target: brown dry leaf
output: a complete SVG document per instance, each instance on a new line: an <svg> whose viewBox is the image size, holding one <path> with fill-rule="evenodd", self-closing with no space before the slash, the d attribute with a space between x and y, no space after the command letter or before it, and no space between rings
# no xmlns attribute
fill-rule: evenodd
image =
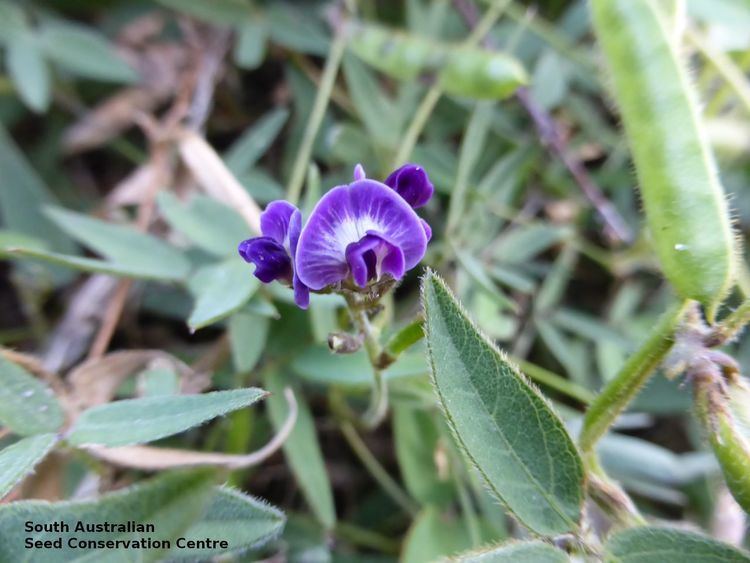
<svg viewBox="0 0 750 563"><path fill-rule="evenodd" d="M63 491L64 465L68 460L68 455L58 451L51 451L36 467L33 473L26 477L20 486L20 494L23 499L37 499L51 501L61 500L63 497Z"/></svg>
<svg viewBox="0 0 750 563"><path fill-rule="evenodd" d="M99 446L87 447L86 451L97 458L117 466L150 471L155 471L179 467L216 466L224 467L228 469L238 469L257 465L271 456L282 446L293 429L297 418L298 407L293 391L289 388L285 388L284 394L289 406L289 413L278 433L261 449L246 455L237 455L145 446L130 446L114 448L107 448Z"/></svg>
<svg viewBox="0 0 750 563"><path fill-rule="evenodd" d="M179 141L179 150L185 164L190 170L199 184L209 195L233 208L242 216L253 231L260 235L260 218L261 210L254 200L238 181L211 146L198 134L189 130L182 130Z"/></svg>
<svg viewBox="0 0 750 563"><path fill-rule="evenodd" d="M62 141L62 149L65 154L74 154L99 147L116 137L133 125L138 115L151 113L175 95L178 91L189 60L189 54L183 45L167 43L160 43L147 46L143 50L123 49L118 50L135 70L136 68L141 78L141 85L121 90L85 114L65 131Z"/></svg>
<svg viewBox="0 0 750 563"><path fill-rule="evenodd" d="M143 46L160 34L164 28L166 21L163 14L156 12L150 12L142 16L136 18L122 27L119 32L117 38L117 44L133 48Z"/></svg>
<svg viewBox="0 0 750 563"><path fill-rule="evenodd" d="M163 96L158 96L151 89L135 87L122 90L90 111L65 131L62 140L62 149L65 154L74 154L100 147L125 130L132 126L136 114L140 112L150 112L155 109L157 105L163 101Z"/></svg>
<svg viewBox="0 0 750 563"><path fill-rule="evenodd" d="M97 274L91 276L76 289L71 299L63 317L47 340L42 357L43 367L50 372L60 372L69 368L81 359L88 350L94 335L102 320L102 316L117 284L117 279L107 275Z"/></svg>
<svg viewBox="0 0 750 563"><path fill-rule="evenodd" d="M210 379L204 374L198 374L183 362L165 352L158 350L131 350L112 353L102 357L84 362L70 373L68 379L71 390L70 395L74 407L79 413L88 408L109 402L114 396L116 391L126 378L146 368L157 360L167 362L179 376L181 392L186 394L200 392L208 386Z"/></svg>
<svg viewBox="0 0 750 563"><path fill-rule="evenodd" d="M158 172L152 161L150 161L137 168L117 184L110 193L106 196L106 203L109 208L113 208L140 204L146 200L158 176Z"/></svg>

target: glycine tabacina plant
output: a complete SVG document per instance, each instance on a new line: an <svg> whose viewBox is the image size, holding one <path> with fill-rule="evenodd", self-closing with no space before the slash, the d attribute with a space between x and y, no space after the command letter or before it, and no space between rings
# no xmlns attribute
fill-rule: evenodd
<svg viewBox="0 0 750 563"><path fill-rule="evenodd" d="M237 0L85 3L0 0L0 47L4 60L0 101L0 506L0 561L314 561L586 563L750 562L750 381L744 372L750 360L750 277L743 253L750 207L746 133L750 123L750 7L732 0L455 0L272 2Z"/></svg>

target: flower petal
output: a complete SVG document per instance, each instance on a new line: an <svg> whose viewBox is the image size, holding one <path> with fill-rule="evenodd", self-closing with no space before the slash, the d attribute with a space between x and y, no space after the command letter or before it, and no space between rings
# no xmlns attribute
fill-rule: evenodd
<svg viewBox="0 0 750 563"><path fill-rule="evenodd" d="M294 298L296 305L302 309L307 309L310 301L310 289L301 281L296 273L294 273L293 280Z"/></svg>
<svg viewBox="0 0 750 563"><path fill-rule="evenodd" d="M389 274L395 279L400 279L404 273L404 255L399 247L391 243L378 234L369 233L357 242L349 244L345 250L346 259L354 281L359 287L364 288L371 279L379 280L383 274Z"/></svg>
<svg viewBox="0 0 750 563"><path fill-rule="evenodd" d="M430 226L424 219L420 219L423 228L428 241L431 240L432 236L432 230Z"/></svg>
<svg viewBox="0 0 750 563"><path fill-rule="evenodd" d="M296 234L298 238L301 227L301 215L299 210L292 204L284 200L277 200L268 204L265 209L260 218L262 235L272 239L287 249L291 248L290 240L294 233L292 232L296 223Z"/></svg>
<svg viewBox="0 0 750 563"><path fill-rule="evenodd" d="M264 236L250 239L241 242L238 248L239 253L245 261L255 264L256 268L254 274L258 279L267 284L278 279L291 281L292 273L292 262L285 248L271 237Z"/></svg>
<svg viewBox="0 0 750 563"><path fill-rule="evenodd" d="M427 237L420 219L406 201L384 184L371 180L360 180L348 185L335 187L323 196L316 206L301 233L295 256L297 272L301 280L314 291L344 280L349 272L346 252L348 245L358 242L368 234L378 235L401 251L403 258L403 270L411 269L423 258L426 249ZM395 272L399 270L391 265Z"/></svg>
<svg viewBox="0 0 750 563"><path fill-rule="evenodd" d="M431 198L434 192L434 187L423 168L415 164L405 164L390 174L384 183L393 189L415 209L424 206Z"/></svg>

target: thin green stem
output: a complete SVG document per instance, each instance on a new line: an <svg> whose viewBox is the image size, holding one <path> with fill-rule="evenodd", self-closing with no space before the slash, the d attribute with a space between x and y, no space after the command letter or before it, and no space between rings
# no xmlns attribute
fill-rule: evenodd
<svg viewBox="0 0 750 563"><path fill-rule="evenodd" d="M393 168L399 167L409 159L418 139L443 92L442 88L436 83L431 86L419 106L403 137L393 162ZM461 45L467 47L475 46L490 30L508 6L511 0L493 0L491 5L476 26Z"/></svg>
<svg viewBox="0 0 750 563"><path fill-rule="evenodd" d="M602 392L598 395L587 411L578 444L585 455L593 451L596 443L606 432L620 414L635 397L653 372L662 362L672 347L676 333L691 302L685 301L668 311L660 320L648 338L628 360L615 378L609 382Z"/></svg>
<svg viewBox="0 0 750 563"><path fill-rule="evenodd" d="M411 122L404 135L393 163L393 168L397 168L409 159L419 137L443 92L441 86L437 83L432 85L420 104Z"/></svg>
<svg viewBox="0 0 750 563"><path fill-rule="evenodd" d="M750 85L748 85L743 72L734 62L730 57L723 52L714 48L700 33L691 29L687 29L686 34L688 38L711 63L734 92L745 108L746 113L750 115ZM716 96L719 100L724 98Z"/></svg>
<svg viewBox="0 0 750 563"><path fill-rule="evenodd" d="M373 549L380 552L395 555L399 554L401 546L400 542L384 535L362 527L346 522L338 521L335 530L335 535L344 540L357 546Z"/></svg>
<svg viewBox="0 0 750 563"><path fill-rule="evenodd" d="M522 359L510 356L509 359L518 364L522 372L537 383L544 385L578 401L587 405L595 401L595 394L587 389L563 377L537 365Z"/></svg>
<svg viewBox="0 0 750 563"><path fill-rule="evenodd" d="M299 200L304 180L309 164L313 149L313 145L326 111L343 55L346 43L345 33L339 32L335 36L330 48L328 57L324 68L319 87L294 163L287 191L287 199L295 205Z"/></svg>
<svg viewBox="0 0 750 563"><path fill-rule="evenodd" d="M388 473L378 461L358 434L352 424L348 422L343 422L340 427L343 435L358 458L371 475L389 497L400 507L407 513L414 517L418 513L419 507Z"/></svg>

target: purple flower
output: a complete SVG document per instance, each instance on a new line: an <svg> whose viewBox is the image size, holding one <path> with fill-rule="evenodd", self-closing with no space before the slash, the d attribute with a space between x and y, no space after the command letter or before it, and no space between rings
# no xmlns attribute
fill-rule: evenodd
<svg viewBox="0 0 750 563"><path fill-rule="evenodd" d="M413 209L427 203L434 190L423 168L409 163L391 174L385 184L366 178L361 164L355 167L352 184L335 187L320 198L303 229L300 210L287 201L275 201L269 204L261 216L261 236L243 241L239 246L239 253L248 262L255 264L255 276L266 284L278 280L294 287L295 301L300 308L308 308L309 292L337 288L341 282L350 282L362 289L387 277L400 280L406 271L416 266L424 255L432 231Z"/></svg>
<svg viewBox="0 0 750 563"><path fill-rule="evenodd" d="M350 275L356 285L363 289L371 280L379 281L386 274L397 280L418 263L424 255L428 239L428 229L401 194L382 183L364 178L362 167L355 167L355 181L350 184L336 187L325 194L315 207L300 236L296 257L298 276L311 290L320 290L343 281Z"/></svg>
<svg viewBox="0 0 750 563"><path fill-rule="evenodd" d="M390 174L385 181L385 184L393 189L415 209L424 206L430 199L434 192L434 187L423 168L415 164L405 164Z"/></svg>
<svg viewBox="0 0 750 563"><path fill-rule="evenodd" d="M244 260L256 266L254 275L265 284L278 280L294 287L295 303L305 310L309 303L309 288L301 282L295 271L294 260L301 229L301 213L295 206L288 202L281 200L269 203L261 217L261 228L262 236L245 240L239 244L238 251Z"/></svg>

